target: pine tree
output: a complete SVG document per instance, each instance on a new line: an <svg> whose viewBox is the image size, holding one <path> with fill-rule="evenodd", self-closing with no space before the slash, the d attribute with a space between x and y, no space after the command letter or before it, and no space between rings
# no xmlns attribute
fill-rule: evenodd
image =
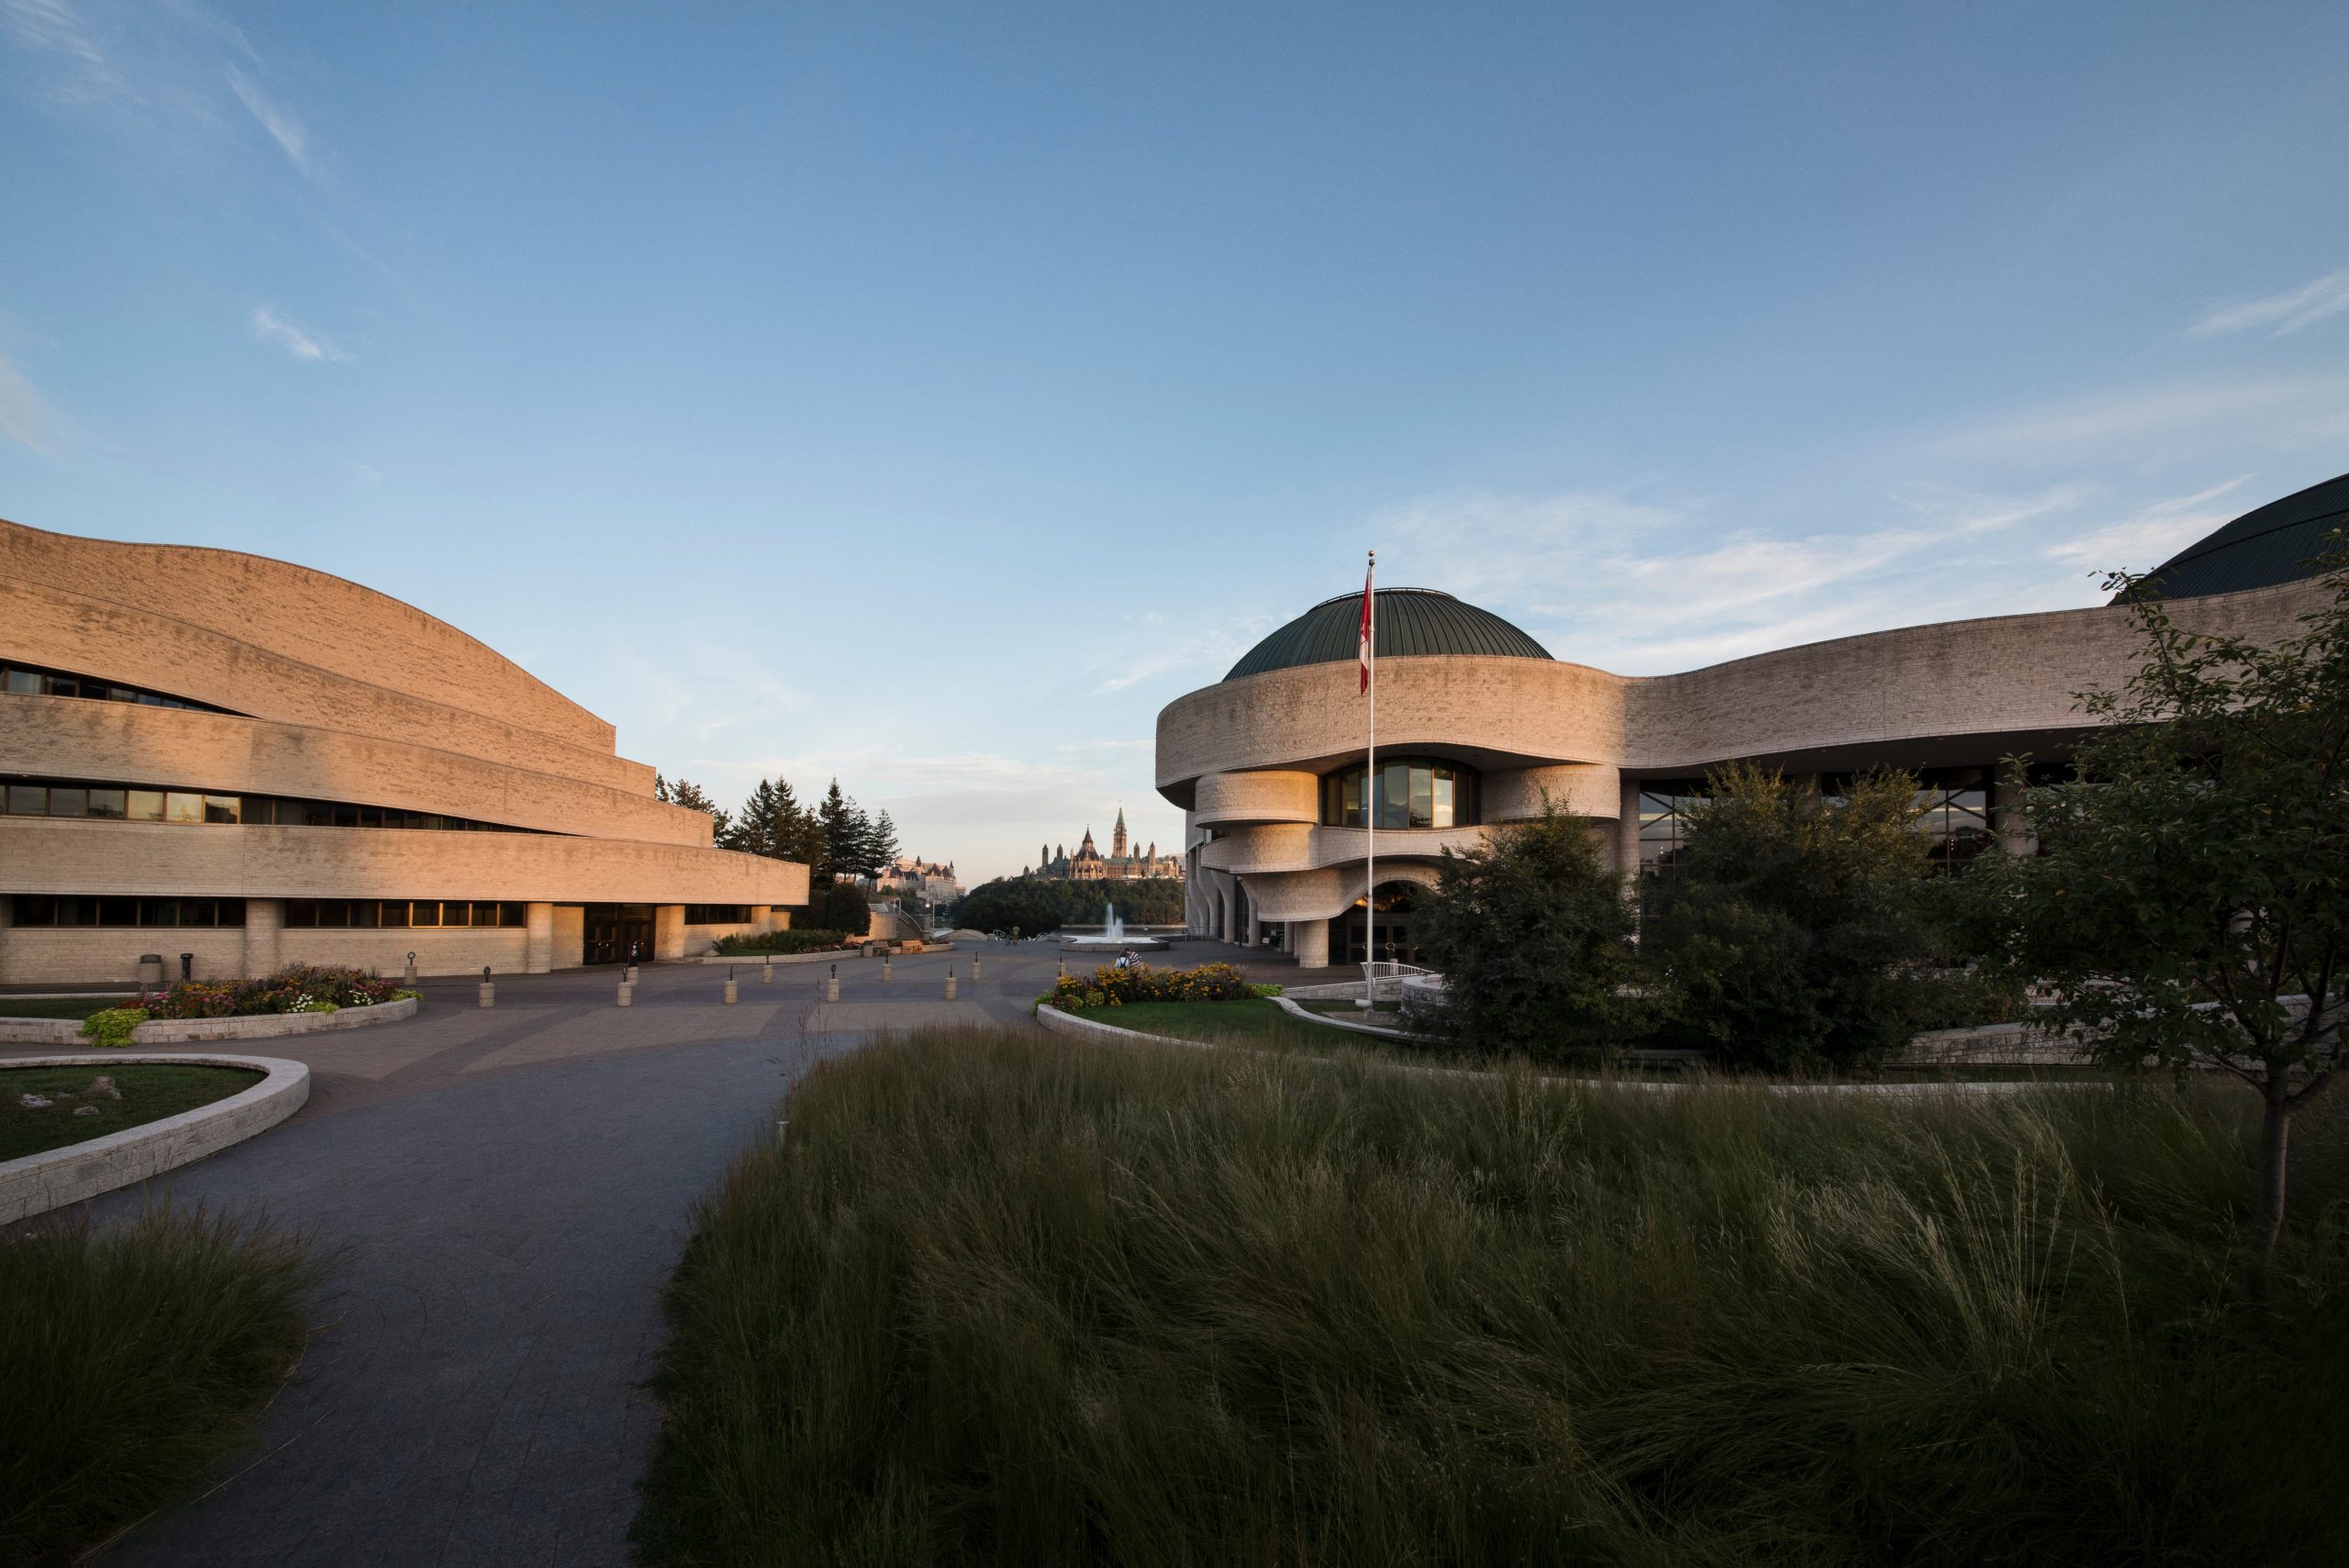
<svg viewBox="0 0 2349 1568"><path fill-rule="evenodd" d="M707 813L713 820L713 842L727 848L729 835L734 831L729 814L717 805L701 787L684 778L670 782L656 772L655 798L670 804Z"/></svg>
<svg viewBox="0 0 2349 1568"><path fill-rule="evenodd" d="M785 779L762 780L746 801L722 847L776 859L805 860L808 831L807 818Z"/></svg>
<svg viewBox="0 0 2349 1568"><path fill-rule="evenodd" d="M815 815L818 841L815 847L817 858L811 862L816 880L826 883L854 874L860 853L857 813L852 802L841 790L835 776Z"/></svg>
<svg viewBox="0 0 2349 1568"><path fill-rule="evenodd" d="M863 848L863 868L864 875L876 878L890 868L899 853L900 848L893 820L885 808L870 823Z"/></svg>

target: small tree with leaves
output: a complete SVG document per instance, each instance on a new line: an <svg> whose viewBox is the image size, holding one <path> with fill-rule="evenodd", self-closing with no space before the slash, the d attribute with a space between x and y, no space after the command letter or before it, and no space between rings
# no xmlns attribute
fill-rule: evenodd
<svg viewBox="0 0 2349 1568"><path fill-rule="evenodd" d="M2263 1104L2258 1193L2250 1240L2259 1257L2272 1255L2283 1230L2292 1121L2338 1077L2349 965L2349 555L2337 547L2322 564L2327 599L2300 620L2301 630L2270 646L2182 628L2165 603L2120 574L2110 584L2129 591L2143 652L2123 687L2079 696L2101 726L2076 749L2071 780L2027 791L2025 812L2042 844L2037 857L1988 857L1975 872L2015 971L2054 991L2050 1021L2114 1067L2209 1068L2250 1086Z"/></svg>
<svg viewBox="0 0 2349 1568"><path fill-rule="evenodd" d="M1424 946L1446 975L1448 1004L1437 1014L1442 1028L1464 1048L1553 1060L1582 1051L1609 1054L1624 1032L1632 1001L1621 990L1631 974L1632 916L1589 821L1546 801L1540 818L1499 825L1486 846L1442 855L1437 887L1417 919Z"/></svg>

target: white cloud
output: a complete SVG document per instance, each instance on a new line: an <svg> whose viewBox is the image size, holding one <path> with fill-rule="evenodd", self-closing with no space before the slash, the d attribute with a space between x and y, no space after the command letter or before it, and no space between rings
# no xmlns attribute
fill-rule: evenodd
<svg viewBox="0 0 2349 1568"><path fill-rule="evenodd" d="M306 131L292 114L267 98L240 70L232 64L225 68L225 76L234 95L298 170L306 174L313 172Z"/></svg>
<svg viewBox="0 0 2349 1568"><path fill-rule="evenodd" d="M4 359L0 359L0 434L38 452L47 450L42 436L43 421L39 404L28 382Z"/></svg>
<svg viewBox="0 0 2349 1568"><path fill-rule="evenodd" d="M2219 308L2194 324L2190 329L2195 335L2211 336L2263 328L2272 328L2270 335L2280 338L2349 309L2349 269L2332 272L2300 287Z"/></svg>
<svg viewBox="0 0 2349 1568"><path fill-rule="evenodd" d="M314 361L349 362L351 356L323 336L311 333L297 326L267 306L257 306L250 318L250 326L257 337L282 345L295 359Z"/></svg>
<svg viewBox="0 0 2349 1568"><path fill-rule="evenodd" d="M94 67L105 65L104 54L91 39L79 15L63 0L0 0L0 16L5 16L9 34L21 45L30 50L58 52Z"/></svg>
<svg viewBox="0 0 2349 1568"><path fill-rule="evenodd" d="M2120 520L2047 548L2045 557L2090 573L2150 570L2184 546L2207 534L2247 509L2240 500L2215 506L2210 504L2238 492L2249 478L2246 474L2191 495L2152 504Z"/></svg>

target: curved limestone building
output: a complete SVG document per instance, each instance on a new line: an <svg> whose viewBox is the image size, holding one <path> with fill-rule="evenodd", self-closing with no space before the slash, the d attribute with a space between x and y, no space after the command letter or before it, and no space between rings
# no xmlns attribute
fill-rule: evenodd
<svg viewBox="0 0 2349 1568"><path fill-rule="evenodd" d="M713 936L780 925L808 895L806 866L711 848L710 817L655 799L653 770L615 755L613 728L467 635L399 601L325 573L239 552L84 539L0 522L0 984L138 979L143 954L160 956L166 977L261 974L290 962L321 962L427 973L529 972L706 950Z"/></svg>
<svg viewBox="0 0 2349 1568"><path fill-rule="evenodd" d="M1441 851L1478 843L1492 825L1539 814L1544 795L1597 820L1623 874L1670 862L1684 807L1702 795L1707 771L1741 759L1820 781L1880 764L1918 772L1925 787L1920 825L1951 865L1992 846L2024 847L1996 774L1999 759L2019 753L2058 763L2084 728L2072 694L2124 681L2136 639L2121 606L1913 627L1810 644L1664 677L1632 678L1560 661L1507 620L1438 592L1397 587L1378 591L1377 779L1364 778L1364 705L1357 690L1358 593L1325 601L1263 639L1219 683L1170 703L1157 719L1156 780L1162 795L1186 813L1190 927L1197 933L1290 951L1307 968L1365 958L1367 813L1376 810L1376 957L1412 960L1415 893L1433 882ZM2309 563L2329 532L2349 520L2349 475L2238 517L2152 574L2185 624L2269 640L2289 634L2320 596Z"/></svg>

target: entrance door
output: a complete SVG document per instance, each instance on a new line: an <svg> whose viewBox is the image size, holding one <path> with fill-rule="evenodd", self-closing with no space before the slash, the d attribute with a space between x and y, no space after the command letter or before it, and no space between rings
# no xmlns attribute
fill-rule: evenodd
<svg viewBox="0 0 2349 1568"><path fill-rule="evenodd" d="M1375 957L1381 962L1419 962L1412 917L1418 885L1406 883L1387 883L1375 888ZM1366 902L1359 897L1333 926L1333 961L1357 965L1369 960Z"/></svg>
<svg viewBox="0 0 2349 1568"><path fill-rule="evenodd" d="M651 905L589 904L584 907L583 962L589 965L629 962L632 957L640 963L651 961L653 917Z"/></svg>

